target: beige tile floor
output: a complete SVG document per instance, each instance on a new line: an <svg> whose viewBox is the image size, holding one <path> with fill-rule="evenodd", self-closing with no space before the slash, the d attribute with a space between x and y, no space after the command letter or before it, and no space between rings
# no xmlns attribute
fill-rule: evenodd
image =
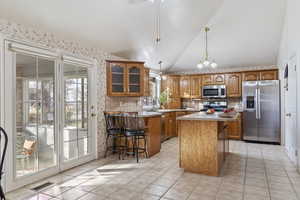
<svg viewBox="0 0 300 200"><path fill-rule="evenodd" d="M79 167L70 170L43 181L50 181L55 183L55 184L38 192L34 192L29 189L41 183L33 184L8 194L7 196L9 200L42 200L55 199L74 200L76 199L83 200L156 200L160 199L165 200L267 200L300 200L300 176L287 157L282 147L273 145L255 144L251 144L238 141L230 141L230 149L231 153L227 160L221 177L210 177L197 174L187 173L178 167L178 140L175 138L163 143L161 152L155 156L149 159L143 159L138 165L134 159L118 160L113 157L91 162Z"/></svg>

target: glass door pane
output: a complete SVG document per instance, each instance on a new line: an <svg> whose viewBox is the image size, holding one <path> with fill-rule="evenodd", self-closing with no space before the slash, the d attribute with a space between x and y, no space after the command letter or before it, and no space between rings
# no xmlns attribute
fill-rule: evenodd
<svg viewBox="0 0 300 200"><path fill-rule="evenodd" d="M55 61L47 60L39 57L19 54L16 54L16 106L15 119L16 133L15 154L16 162L15 160L16 176L18 177L37 172L39 171L56 165L56 160L54 128L55 127L54 118L55 113L54 104L54 73Z"/></svg>
<svg viewBox="0 0 300 200"><path fill-rule="evenodd" d="M73 65L68 64L64 64L64 132L64 146L63 144L64 152L64 161L72 160L84 156L88 154L89 137L88 120L88 69L84 67L80 67Z"/></svg>
<svg viewBox="0 0 300 200"><path fill-rule="evenodd" d="M54 61L47 60L39 58L38 61L38 95L39 100L38 102L39 106L38 129L38 150L39 170L40 170L56 165L55 142L55 103L54 88L55 82L54 84L55 78Z"/></svg>

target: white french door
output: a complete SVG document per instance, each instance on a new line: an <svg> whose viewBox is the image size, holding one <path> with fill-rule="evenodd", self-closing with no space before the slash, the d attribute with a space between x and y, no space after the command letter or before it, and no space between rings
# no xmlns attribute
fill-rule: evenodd
<svg viewBox="0 0 300 200"><path fill-rule="evenodd" d="M41 179L90 160L95 159L96 145L95 146L96 134L96 119L91 115L95 107L95 93L91 92L94 88L94 68L92 63L86 62L79 62L79 59L68 57L62 60L60 56L55 52L22 44L7 41L5 44L4 71L5 77L4 96L5 108L4 115L5 117L4 122L5 128L9 134L9 143L6 176L6 190L9 191Z"/></svg>
<svg viewBox="0 0 300 200"><path fill-rule="evenodd" d="M95 125L96 122L94 113L95 111L95 93L92 92L94 85L94 71L87 66L84 66L80 63L73 62L72 58L65 58L61 70L61 99L60 101L61 119L60 133L62 134L60 146L62 150L60 156L61 170L63 170L91 160L95 158L95 151L96 147L94 142L96 130Z"/></svg>

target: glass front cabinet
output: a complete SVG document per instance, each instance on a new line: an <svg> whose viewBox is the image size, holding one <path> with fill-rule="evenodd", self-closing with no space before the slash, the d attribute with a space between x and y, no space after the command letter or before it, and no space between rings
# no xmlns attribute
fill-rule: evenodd
<svg viewBox="0 0 300 200"><path fill-rule="evenodd" d="M144 62L117 61L107 61L107 95L110 96L143 96L144 94L144 79L145 81L144 75L145 77L144 68Z"/></svg>

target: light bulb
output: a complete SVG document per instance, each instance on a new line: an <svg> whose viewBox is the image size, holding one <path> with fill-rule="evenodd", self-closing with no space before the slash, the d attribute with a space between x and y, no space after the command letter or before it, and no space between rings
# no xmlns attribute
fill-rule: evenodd
<svg viewBox="0 0 300 200"><path fill-rule="evenodd" d="M162 77L163 80L166 80L167 78L164 74Z"/></svg>
<svg viewBox="0 0 300 200"><path fill-rule="evenodd" d="M218 66L216 62L212 62L211 65L212 68L216 68Z"/></svg>
<svg viewBox="0 0 300 200"><path fill-rule="evenodd" d="M211 63L207 60L206 60L202 63L206 66L207 66Z"/></svg>
<svg viewBox="0 0 300 200"><path fill-rule="evenodd" d="M203 64L202 63L198 63L200 64L197 64L197 66L199 69L203 68Z"/></svg>

